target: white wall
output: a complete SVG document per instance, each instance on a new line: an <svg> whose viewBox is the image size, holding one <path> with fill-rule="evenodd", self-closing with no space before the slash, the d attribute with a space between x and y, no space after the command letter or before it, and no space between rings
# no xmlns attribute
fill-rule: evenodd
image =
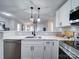
<svg viewBox="0 0 79 59"><path fill-rule="evenodd" d="M50 20L49 18L48 23L48 31L53 32L53 24L54 26L53 20Z"/></svg>
<svg viewBox="0 0 79 59"><path fill-rule="evenodd" d="M19 24L23 24L21 22L16 20L17 19L9 19L1 17L0 16L0 21L6 22L5 23L6 27L7 27L11 28L9 29L13 31L13 30L17 30L17 26L18 22Z"/></svg>

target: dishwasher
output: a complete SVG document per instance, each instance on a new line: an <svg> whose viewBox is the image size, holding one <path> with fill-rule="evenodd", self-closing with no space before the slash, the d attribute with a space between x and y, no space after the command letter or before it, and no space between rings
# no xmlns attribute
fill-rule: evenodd
<svg viewBox="0 0 79 59"><path fill-rule="evenodd" d="M4 59L21 59L21 41L19 40L4 40Z"/></svg>

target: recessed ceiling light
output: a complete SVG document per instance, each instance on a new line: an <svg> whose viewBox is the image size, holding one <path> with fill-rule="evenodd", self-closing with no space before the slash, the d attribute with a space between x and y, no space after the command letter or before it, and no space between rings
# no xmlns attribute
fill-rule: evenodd
<svg viewBox="0 0 79 59"><path fill-rule="evenodd" d="M0 12L3 14L7 16L14 16L12 14L5 12Z"/></svg>

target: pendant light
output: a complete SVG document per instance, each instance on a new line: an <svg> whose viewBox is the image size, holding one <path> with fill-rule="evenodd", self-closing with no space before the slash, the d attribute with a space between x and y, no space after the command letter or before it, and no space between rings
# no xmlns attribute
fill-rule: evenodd
<svg viewBox="0 0 79 59"><path fill-rule="evenodd" d="M33 22L34 21L33 16L33 7L30 7L31 11L31 16L30 20Z"/></svg>
<svg viewBox="0 0 79 59"><path fill-rule="evenodd" d="M40 7L38 7L38 17L37 22L40 22L40 13L39 15L40 11Z"/></svg>
<svg viewBox="0 0 79 59"><path fill-rule="evenodd" d="M31 16L30 20L33 22L34 27L34 31L32 32L33 36L36 36L36 33L37 23L40 22L40 16L39 11L40 13L40 8L38 6L38 19L36 21L33 17L33 7L30 7L31 11Z"/></svg>

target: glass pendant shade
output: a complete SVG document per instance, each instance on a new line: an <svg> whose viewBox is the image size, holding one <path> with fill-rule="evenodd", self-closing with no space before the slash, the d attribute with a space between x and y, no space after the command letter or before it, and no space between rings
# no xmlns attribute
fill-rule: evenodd
<svg viewBox="0 0 79 59"><path fill-rule="evenodd" d="M40 22L40 18L39 19L38 17L37 22Z"/></svg>
<svg viewBox="0 0 79 59"><path fill-rule="evenodd" d="M34 21L33 16L33 7L29 7L31 8L31 16L30 20L33 22Z"/></svg>
<svg viewBox="0 0 79 59"><path fill-rule="evenodd" d="M39 11L40 13L40 8L38 6L38 17L37 22L40 22L40 16Z"/></svg>

